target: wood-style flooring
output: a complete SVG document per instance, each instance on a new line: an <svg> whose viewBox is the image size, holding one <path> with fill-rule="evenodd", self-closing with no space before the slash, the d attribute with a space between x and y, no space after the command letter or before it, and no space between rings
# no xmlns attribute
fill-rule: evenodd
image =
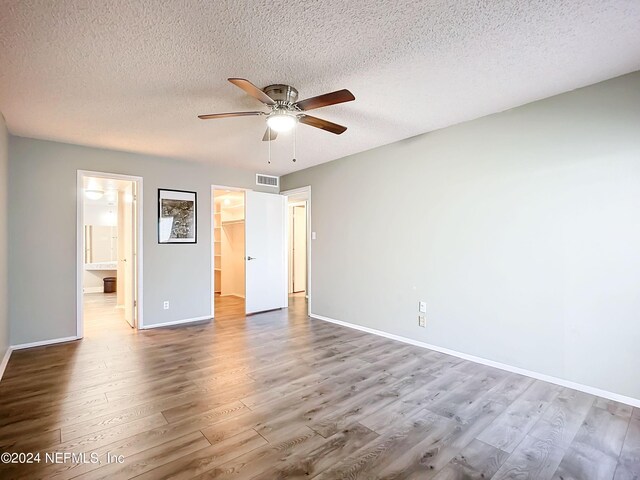
<svg viewBox="0 0 640 480"><path fill-rule="evenodd" d="M41 452L41 463L0 465L0 479L131 478L158 480L166 478L267 479L526 479L627 480L640 478L640 411L626 405L307 317L304 296L293 297L290 309L244 317L239 306L228 305L213 323L140 331L132 330L113 310L113 298L97 296L87 312L86 338L82 341L14 352L0 386L0 452ZM45 453L77 454L59 463L45 462ZM123 458L123 462L107 463L107 458ZM93 453L102 463L93 463Z"/></svg>
<svg viewBox="0 0 640 480"><path fill-rule="evenodd" d="M216 293L214 297L214 305L216 320L221 321L242 317L244 317L245 307L245 299L241 297L230 295L226 296L222 296Z"/></svg>

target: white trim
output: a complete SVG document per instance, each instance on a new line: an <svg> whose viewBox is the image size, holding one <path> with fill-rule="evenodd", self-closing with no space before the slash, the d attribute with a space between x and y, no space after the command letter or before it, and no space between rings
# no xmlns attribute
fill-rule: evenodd
<svg viewBox="0 0 640 480"><path fill-rule="evenodd" d="M87 287L82 289L84 294L93 293L103 293L104 287ZM124 308L124 306L121 307Z"/></svg>
<svg viewBox="0 0 640 480"><path fill-rule="evenodd" d="M137 208L136 217L138 230L137 234L136 283L137 292L134 296L137 300L137 320L136 325L138 329L144 328L143 315L143 227L143 177L137 176L77 169L77 181L76 202L77 206L76 233L76 268L77 272L76 281L76 335L74 339L83 338L83 298L84 252L83 217L84 211L83 180L85 176L129 181L137 183L136 193L137 197L136 202Z"/></svg>
<svg viewBox="0 0 640 480"><path fill-rule="evenodd" d="M11 350L19 350L37 347L51 345L61 343L69 342L79 340L82 338L78 336L70 336L68 337L64 337L55 339L39 341L21 344L10 346Z"/></svg>
<svg viewBox="0 0 640 480"><path fill-rule="evenodd" d="M201 322L205 320L213 320L213 316L207 315L206 316L198 317L167 322L156 324L146 325L140 328L143 329L149 329L165 327L185 324L192 323Z"/></svg>
<svg viewBox="0 0 640 480"><path fill-rule="evenodd" d="M540 380L619 402L640 408L640 399L638 399L607 391L594 387L577 383L564 379L517 367L449 349L378 330L310 313L309 316L313 318L387 338L420 347L436 351L457 357L462 359L496 368Z"/></svg>
<svg viewBox="0 0 640 480"><path fill-rule="evenodd" d="M10 359L10 358L12 351L12 347L8 346L6 350L5 354L1 362L0 363L0 379L1 381L4 374L4 373Z"/></svg>
<svg viewBox="0 0 640 480"><path fill-rule="evenodd" d="M2 380L5 371L13 351L57 344L60 343L64 343L74 341L81 340L81 337L75 336L71 336L69 337L65 337L54 339L27 343L10 346L8 346L4 356L0 364L0 380Z"/></svg>
<svg viewBox="0 0 640 480"><path fill-rule="evenodd" d="M307 233L307 270L306 295L308 309L307 314L311 317L312 301L312 241L311 237L312 227L312 198L311 185L306 186L279 192L286 197L306 193ZM285 242L286 247L285 257L287 263L288 261L289 251L288 241L289 237L288 226L288 216L285 222ZM287 297L285 305L288 307L288 291L289 287L288 280L288 263L287 264L286 287ZM287 214L288 212L288 199L287 201Z"/></svg>

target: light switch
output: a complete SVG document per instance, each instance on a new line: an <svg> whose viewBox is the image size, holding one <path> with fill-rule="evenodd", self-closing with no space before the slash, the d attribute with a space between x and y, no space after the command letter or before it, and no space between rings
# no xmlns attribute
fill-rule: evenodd
<svg viewBox="0 0 640 480"><path fill-rule="evenodd" d="M312 240L316 240L316 232L311 232L311 238Z"/></svg>
<svg viewBox="0 0 640 480"><path fill-rule="evenodd" d="M424 313L426 313L426 302L420 301L419 304L419 312Z"/></svg>

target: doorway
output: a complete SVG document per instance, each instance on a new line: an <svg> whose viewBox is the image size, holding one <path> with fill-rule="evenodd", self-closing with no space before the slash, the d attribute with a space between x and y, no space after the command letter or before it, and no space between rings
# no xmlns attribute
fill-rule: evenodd
<svg viewBox="0 0 640 480"><path fill-rule="evenodd" d="M287 221L286 225L288 269L288 299L289 305L296 305L305 301L307 313L311 314L311 258L312 242L316 234L311 231L311 187L307 186L280 193L287 198Z"/></svg>
<svg viewBox="0 0 640 480"><path fill-rule="evenodd" d="M211 210L212 220L211 251L212 259L211 266L212 278L211 315L218 320L226 318L237 318L256 313L287 307L286 210L286 198L276 193L257 192L253 190L215 185L211 187Z"/></svg>
<svg viewBox="0 0 640 480"><path fill-rule="evenodd" d="M140 295L141 229L141 203L138 199L141 191L142 178L106 173L78 171L78 243L78 276L77 335L80 339L85 334L93 336L121 329L131 329L140 328L142 324Z"/></svg>
<svg viewBox="0 0 640 480"><path fill-rule="evenodd" d="M213 267L214 271L213 280L213 308L216 318L235 317L245 314L245 191L217 188L213 190Z"/></svg>
<svg viewBox="0 0 640 480"><path fill-rule="evenodd" d="M307 226L306 201L300 202L288 202L289 238L288 240L289 272L288 276L289 294L306 294L307 248Z"/></svg>

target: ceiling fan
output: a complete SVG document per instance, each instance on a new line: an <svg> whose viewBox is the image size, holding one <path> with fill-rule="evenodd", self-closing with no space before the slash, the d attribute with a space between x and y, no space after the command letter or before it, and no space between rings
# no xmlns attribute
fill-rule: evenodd
<svg viewBox="0 0 640 480"><path fill-rule="evenodd" d="M347 127L322 119L304 113L310 110L356 100L350 91L345 89L306 99L298 102L298 91L289 85L279 84L270 85L261 90L249 81L241 78L229 78L228 81L242 89L248 94L262 102L270 108L270 112L259 111L239 112L199 115L198 118L205 120L233 117L263 115L267 117L267 129L263 137L262 141L270 141L276 138L278 132L284 132L290 130L298 122L339 135L346 131Z"/></svg>

